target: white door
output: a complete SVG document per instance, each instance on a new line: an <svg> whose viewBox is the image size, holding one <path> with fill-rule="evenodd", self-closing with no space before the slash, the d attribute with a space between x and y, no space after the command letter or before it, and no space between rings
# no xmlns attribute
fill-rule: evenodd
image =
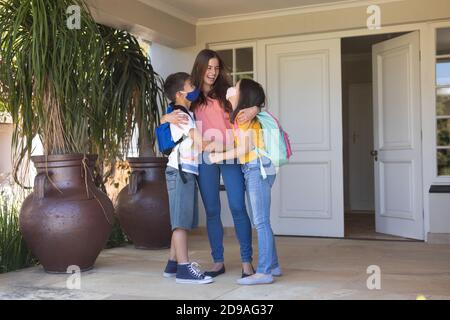
<svg viewBox="0 0 450 320"><path fill-rule="evenodd" d="M281 168L272 191L272 223L275 235L297 235L335 237L344 237L343 210L342 114L341 105L341 59L339 39L326 40L269 44L264 45L265 61L265 83L268 100L268 107L280 120L282 125L290 136L294 154L289 164Z"/></svg>
<svg viewBox="0 0 450 320"><path fill-rule="evenodd" d="M377 232L410 238L419 239L424 239L421 163L421 124L420 101L420 44L418 31L374 45L372 50L373 58L374 112L374 143L376 228Z"/></svg>
<svg viewBox="0 0 450 320"><path fill-rule="evenodd" d="M349 85L348 118L348 168L349 198L351 211L374 211L374 171L373 160L370 153L373 149L373 116L372 83L359 83Z"/></svg>

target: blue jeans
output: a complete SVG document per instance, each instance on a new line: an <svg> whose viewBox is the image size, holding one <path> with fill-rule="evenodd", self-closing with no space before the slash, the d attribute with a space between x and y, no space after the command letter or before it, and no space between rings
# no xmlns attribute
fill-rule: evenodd
<svg viewBox="0 0 450 320"><path fill-rule="evenodd" d="M221 214L220 191L220 173L222 175L226 190L228 199L229 207L231 211L234 223L236 235L240 245L241 262L252 262L252 234L251 223L245 205L245 181L240 164L208 164L203 160L199 166L198 185L206 212L207 220L207 229L211 250L211 254L215 263L224 262L223 234L223 226L220 215Z"/></svg>
<svg viewBox="0 0 450 320"><path fill-rule="evenodd" d="M247 192L253 217L253 221L256 229L258 238L258 262L257 273L271 274L271 270L279 266L275 241L271 227L270 220L271 194L271 188L277 175L267 175L267 179L263 179L260 168L259 160L255 161L242 165L242 170L244 174L245 178Z"/></svg>

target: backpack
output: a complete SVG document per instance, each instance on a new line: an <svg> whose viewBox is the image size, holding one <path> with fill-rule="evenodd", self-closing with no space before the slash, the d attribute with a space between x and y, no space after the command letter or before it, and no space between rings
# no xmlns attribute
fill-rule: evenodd
<svg viewBox="0 0 450 320"><path fill-rule="evenodd" d="M177 145L183 141L184 137L182 137L176 142L173 140L170 128L170 123L166 122L155 128L155 132L158 144L159 151L168 157L172 151L175 147ZM187 114L191 117L189 112L186 108L179 106L175 106L171 103L167 108L167 113L171 113L175 110L180 110Z"/></svg>
<svg viewBox="0 0 450 320"><path fill-rule="evenodd" d="M282 128L277 118L267 111L264 111L259 113L256 117L261 124L264 142L264 150L256 148L257 153L270 159L275 167L279 167L288 163L289 160L292 155L292 151L288 135ZM261 172L264 178L267 176L261 162Z"/></svg>

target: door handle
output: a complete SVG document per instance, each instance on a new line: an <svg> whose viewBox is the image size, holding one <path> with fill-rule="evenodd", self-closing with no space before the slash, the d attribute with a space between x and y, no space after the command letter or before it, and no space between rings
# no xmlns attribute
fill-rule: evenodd
<svg viewBox="0 0 450 320"><path fill-rule="evenodd" d="M356 144L358 137L359 139L359 135L358 133L354 131L352 136L353 142L353 144Z"/></svg>
<svg viewBox="0 0 450 320"><path fill-rule="evenodd" d="M375 161L378 161L378 151L376 150L372 150L370 154L374 157Z"/></svg>

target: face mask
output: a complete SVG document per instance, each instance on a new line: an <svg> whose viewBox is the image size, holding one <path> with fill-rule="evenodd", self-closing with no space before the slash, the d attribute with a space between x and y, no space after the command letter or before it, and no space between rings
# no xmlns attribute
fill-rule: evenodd
<svg viewBox="0 0 450 320"><path fill-rule="evenodd" d="M191 102L195 102L198 98L200 94L200 89L196 88L196 89L188 93L187 92L186 99Z"/></svg>
<svg viewBox="0 0 450 320"><path fill-rule="evenodd" d="M235 87L231 87L229 88L228 89L226 94L226 98L228 101L228 99L237 95L237 91Z"/></svg>

